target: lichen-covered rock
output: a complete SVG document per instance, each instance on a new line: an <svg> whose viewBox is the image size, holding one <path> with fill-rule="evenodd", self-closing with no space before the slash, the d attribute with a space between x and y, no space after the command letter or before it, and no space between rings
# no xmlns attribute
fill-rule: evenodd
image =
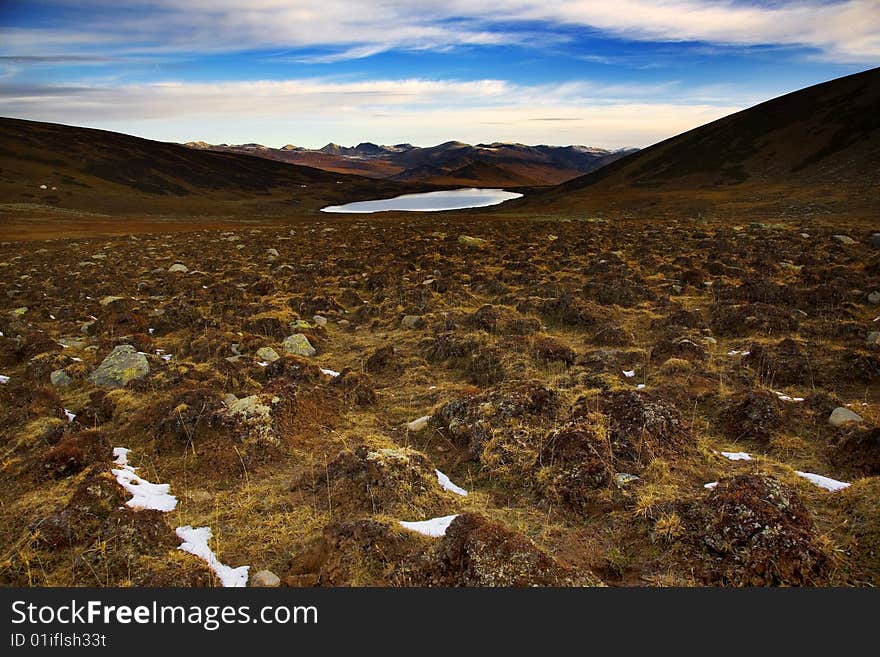
<svg viewBox="0 0 880 657"><path fill-rule="evenodd" d="M140 379L150 373L150 365L145 355L140 353L132 345L119 345L112 350L90 377L92 382L96 385L105 387L118 388L125 387L130 381Z"/></svg>
<svg viewBox="0 0 880 657"><path fill-rule="evenodd" d="M273 420L273 407L280 403L281 399L277 396L267 395L253 395L239 399L230 398L226 401L227 415L240 426L242 437L264 445L275 445L279 443L275 430Z"/></svg>
<svg viewBox="0 0 880 657"><path fill-rule="evenodd" d="M312 345L307 337L302 332L288 336L282 343L282 347L287 354L306 357L312 357L316 355L317 351Z"/></svg>
<svg viewBox="0 0 880 657"><path fill-rule="evenodd" d="M262 347L256 351L256 356L263 361L270 363L275 361L280 358L279 354L271 347Z"/></svg>
<svg viewBox="0 0 880 657"><path fill-rule="evenodd" d="M70 385L74 380L62 369L51 372L50 377L50 382L57 387L65 387Z"/></svg>

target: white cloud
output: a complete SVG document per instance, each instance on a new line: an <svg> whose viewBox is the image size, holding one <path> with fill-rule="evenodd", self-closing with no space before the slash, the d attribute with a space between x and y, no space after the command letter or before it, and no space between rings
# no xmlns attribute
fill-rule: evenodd
<svg viewBox="0 0 880 657"><path fill-rule="evenodd" d="M128 53L187 51L212 52L268 48L328 47L337 49L312 61L325 62L348 57L362 57L388 49L438 49L466 45L510 43L539 46L541 41L511 31L496 31L496 26L536 20L548 26L544 33L549 39L557 26L583 26L628 39L650 41L696 41L739 46L770 44L815 48L823 58L849 62L877 62L880 57L880 14L876 0L781 0L766 6L729 0L441 0L419 2L387 0L366 3L355 0L187 0L155 0L147 13L116 12L117 0L56 0L55 4L75 4L80 12L89 11L86 31L77 25L69 31L58 29L0 29L0 50L12 55L40 54L65 48L102 47L111 43Z"/></svg>
<svg viewBox="0 0 880 657"><path fill-rule="evenodd" d="M0 85L0 115L104 128L172 141L204 140L214 142L258 142L278 146L288 143L314 147L331 140L351 144L366 140L388 143L407 141L427 145L451 139L479 142L494 140L562 144L576 143L605 147L644 146L742 108L728 101L709 103L690 97L673 84L644 86L632 85L602 86L584 82L547 85L517 85L503 80L445 81L419 79L342 82L329 79L302 79L298 80L201 83L170 82L134 85L47 86L29 85Z"/></svg>

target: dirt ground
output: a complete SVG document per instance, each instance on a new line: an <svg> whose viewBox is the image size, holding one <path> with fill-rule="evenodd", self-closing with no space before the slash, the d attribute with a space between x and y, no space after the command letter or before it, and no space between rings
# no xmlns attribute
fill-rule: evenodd
<svg viewBox="0 0 880 657"><path fill-rule="evenodd" d="M572 213L550 217L471 213L293 217L289 220L102 216L26 209L4 211L0 241L0 355L0 462L0 582L4 585L216 585L218 580L199 559L178 549L175 526L211 526L213 550L225 564L275 572L284 585L607 585L611 586L878 585L880 573L880 250L869 241L876 227L846 217L685 219L598 219ZM149 482L168 483L179 504L170 512L127 510L127 494L111 472L114 447L130 448L129 462ZM124 386L97 385L91 375L119 345L131 345L147 362L149 372L126 371ZM398 524L458 514L443 537L425 537ZM833 493L798 475L800 470L852 484ZM862 420L834 427L828 418L840 406L857 413ZM314 353L287 353L292 334L305 336ZM437 469L469 494L465 497L442 487ZM748 453L750 460L731 460L720 453Z"/></svg>

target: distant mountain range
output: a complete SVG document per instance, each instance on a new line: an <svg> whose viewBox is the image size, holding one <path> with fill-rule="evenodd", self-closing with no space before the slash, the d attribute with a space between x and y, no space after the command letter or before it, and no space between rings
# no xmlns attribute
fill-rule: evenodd
<svg viewBox="0 0 880 657"><path fill-rule="evenodd" d="M273 148L254 143L235 145L222 144L216 145L196 141L185 143L189 148L244 154L341 173L355 174L369 177L427 184L483 186L542 186L558 184L596 170L630 153L636 149L610 150L580 146L532 146L514 143L469 144L453 141L430 147L418 147L408 143L383 145L366 142L350 147L330 143L319 149L308 149L289 144L280 148Z"/></svg>

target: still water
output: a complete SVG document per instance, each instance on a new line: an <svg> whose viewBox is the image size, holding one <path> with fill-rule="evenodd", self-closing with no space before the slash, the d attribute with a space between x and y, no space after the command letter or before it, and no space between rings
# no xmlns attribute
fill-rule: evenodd
<svg viewBox="0 0 880 657"><path fill-rule="evenodd" d="M393 198L352 202L347 204L322 208L321 212L338 213L370 213L386 211L437 211L461 209L496 205L508 200L521 197L523 194L496 189L461 188L461 189L401 195Z"/></svg>

